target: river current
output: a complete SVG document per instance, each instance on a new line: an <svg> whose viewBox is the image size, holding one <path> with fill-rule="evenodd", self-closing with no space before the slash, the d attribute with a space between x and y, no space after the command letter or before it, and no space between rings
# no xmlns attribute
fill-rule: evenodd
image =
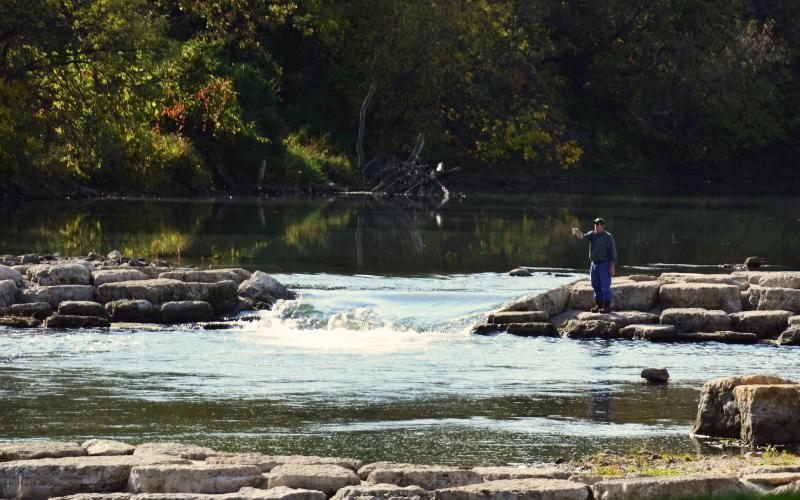
<svg viewBox="0 0 800 500"><path fill-rule="evenodd" d="M129 253L206 267L235 265L266 270L301 295L228 330L207 331L194 327L114 327L109 331L50 332L0 329L0 440L31 438L78 440L101 437L130 441L173 440L197 443L224 450L352 456L366 460L389 460L466 465L546 462L607 449L690 453L710 446L688 438L701 384L712 377L767 372L800 379L796 349L712 344L666 344L470 336L469 328L502 303L582 277L586 248L566 237L571 226L604 214L620 246L623 273L676 269L720 270L717 265L763 254L775 268L794 268L795 240L773 245L797 221L789 206L761 200L638 200L617 206L609 200L547 197L541 199L457 201L440 208L399 206L370 200L228 200L220 202L124 202L66 203L58 211L26 206L3 217L0 253L59 252L70 255L118 248ZM667 366L672 377L666 387L642 383L638 373L647 366ZM535 276L515 279L503 272L518 265L529 265ZM739 224L759 223L760 238L743 238Z"/></svg>

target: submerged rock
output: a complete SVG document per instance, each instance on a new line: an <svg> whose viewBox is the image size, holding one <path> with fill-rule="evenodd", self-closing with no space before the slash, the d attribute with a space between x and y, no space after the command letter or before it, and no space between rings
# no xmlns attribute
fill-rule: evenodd
<svg viewBox="0 0 800 500"><path fill-rule="evenodd" d="M666 383L669 378L669 371L665 368L644 368L641 373L641 378L645 379L649 382L658 383Z"/></svg>
<svg viewBox="0 0 800 500"><path fill-rule="evenodd" d="M752 333L728 331L719 331L715 332L693 332L679 333L675 339L680 342L716 342L728 344L756 344L759 340L758 336Z"/></svg>
<svg viewBox="0 0 800 500"><path fill-rule="evenodd" d="M58 314L49 317L44 321L44 326L48 328L62 328L66 329L81 328L106 328L110 327L109 321L105 318L90 316L62 315Z"/></svg>
<svg viewBox="0 0 800 500"><path fill-rule="evenodd" d="M558 337L558 332L550 322L531 322L529 323L510 323L505 326L505 332L511 335L526 337Z"/></svg>
<svg viewBox="0 0 800 500"><path fill-rule="evenodd" d="M516 268L512 270L508 273L508 275L514 277L528 277L532 276L532 272L528 270L523 268Z"/></svg>

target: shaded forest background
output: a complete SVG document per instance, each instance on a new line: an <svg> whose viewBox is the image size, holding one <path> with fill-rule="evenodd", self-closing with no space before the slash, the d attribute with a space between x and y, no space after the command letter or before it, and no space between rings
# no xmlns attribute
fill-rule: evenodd
<svg viewBox="0 0 800 500"><path fill-rule="evenodd" d="M360 180L355 151L359 110L372 81L377 89L366 114L366 152L408 152L420 131L426 137L425 159L461 167L460 183L471 188L524 187L545 179L662 178L689 186L700 182L795 181L800 148L800 3L793 0L608 0L604 1L520 0L272 0L0 0L0 193L47 194L84 193L197 193L215 190L253 192L265 164L264 186L320 186L331 182L358 189Z"/></svg>

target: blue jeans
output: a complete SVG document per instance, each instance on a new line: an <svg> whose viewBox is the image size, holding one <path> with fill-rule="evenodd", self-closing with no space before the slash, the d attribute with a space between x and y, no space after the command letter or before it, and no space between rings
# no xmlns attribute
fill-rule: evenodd
<svg viewBox="0 0 800 500"><path fill-rule="evenodd" d="M592 287L594 291L594 296L595 302L599 303L604 301L610 303L612 300L611 284L612 280L609 269L609 262L604 262L602 263L592 263L590 273Z"/></svg>

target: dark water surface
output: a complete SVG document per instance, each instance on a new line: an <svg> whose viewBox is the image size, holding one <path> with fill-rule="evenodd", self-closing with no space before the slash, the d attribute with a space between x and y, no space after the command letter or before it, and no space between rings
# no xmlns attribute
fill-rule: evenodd
<svg viewBox="0 0 800 500"><path fill-rule="evenodd" d="M800 206L792 199L651 199L554 196L453 200L439 208L361 198L325 200L121 201L33 204L10 208L0 217L0 253L53 252L72 255L113 250L200 266L240 266L268 271L301 294L301 298L226 331L203 331L188 327L119 328L103 331L60 332L0 330L0 439L39 437L76 440L105 436L136 442L170 439L205 444L224 450L348 455L368 460L394 460L469 465L547 461L608 448L692 452L698 446L688 438L700 384L711 377L747 373L776 373L800 379L796 349L760 346L682 345L468 336L469 327L502 302L569 281L583 273L586 247L568 237L569 228L599 215L606 217L619 245L622 272L657 272L675 267L712 271L750 255L762 255L776 268L798 268ZM666 388L641 384L638 371L652 365L667 365L673 378ZM537 268L533 278L510 278L503 272L522 264Z"/></svg>

